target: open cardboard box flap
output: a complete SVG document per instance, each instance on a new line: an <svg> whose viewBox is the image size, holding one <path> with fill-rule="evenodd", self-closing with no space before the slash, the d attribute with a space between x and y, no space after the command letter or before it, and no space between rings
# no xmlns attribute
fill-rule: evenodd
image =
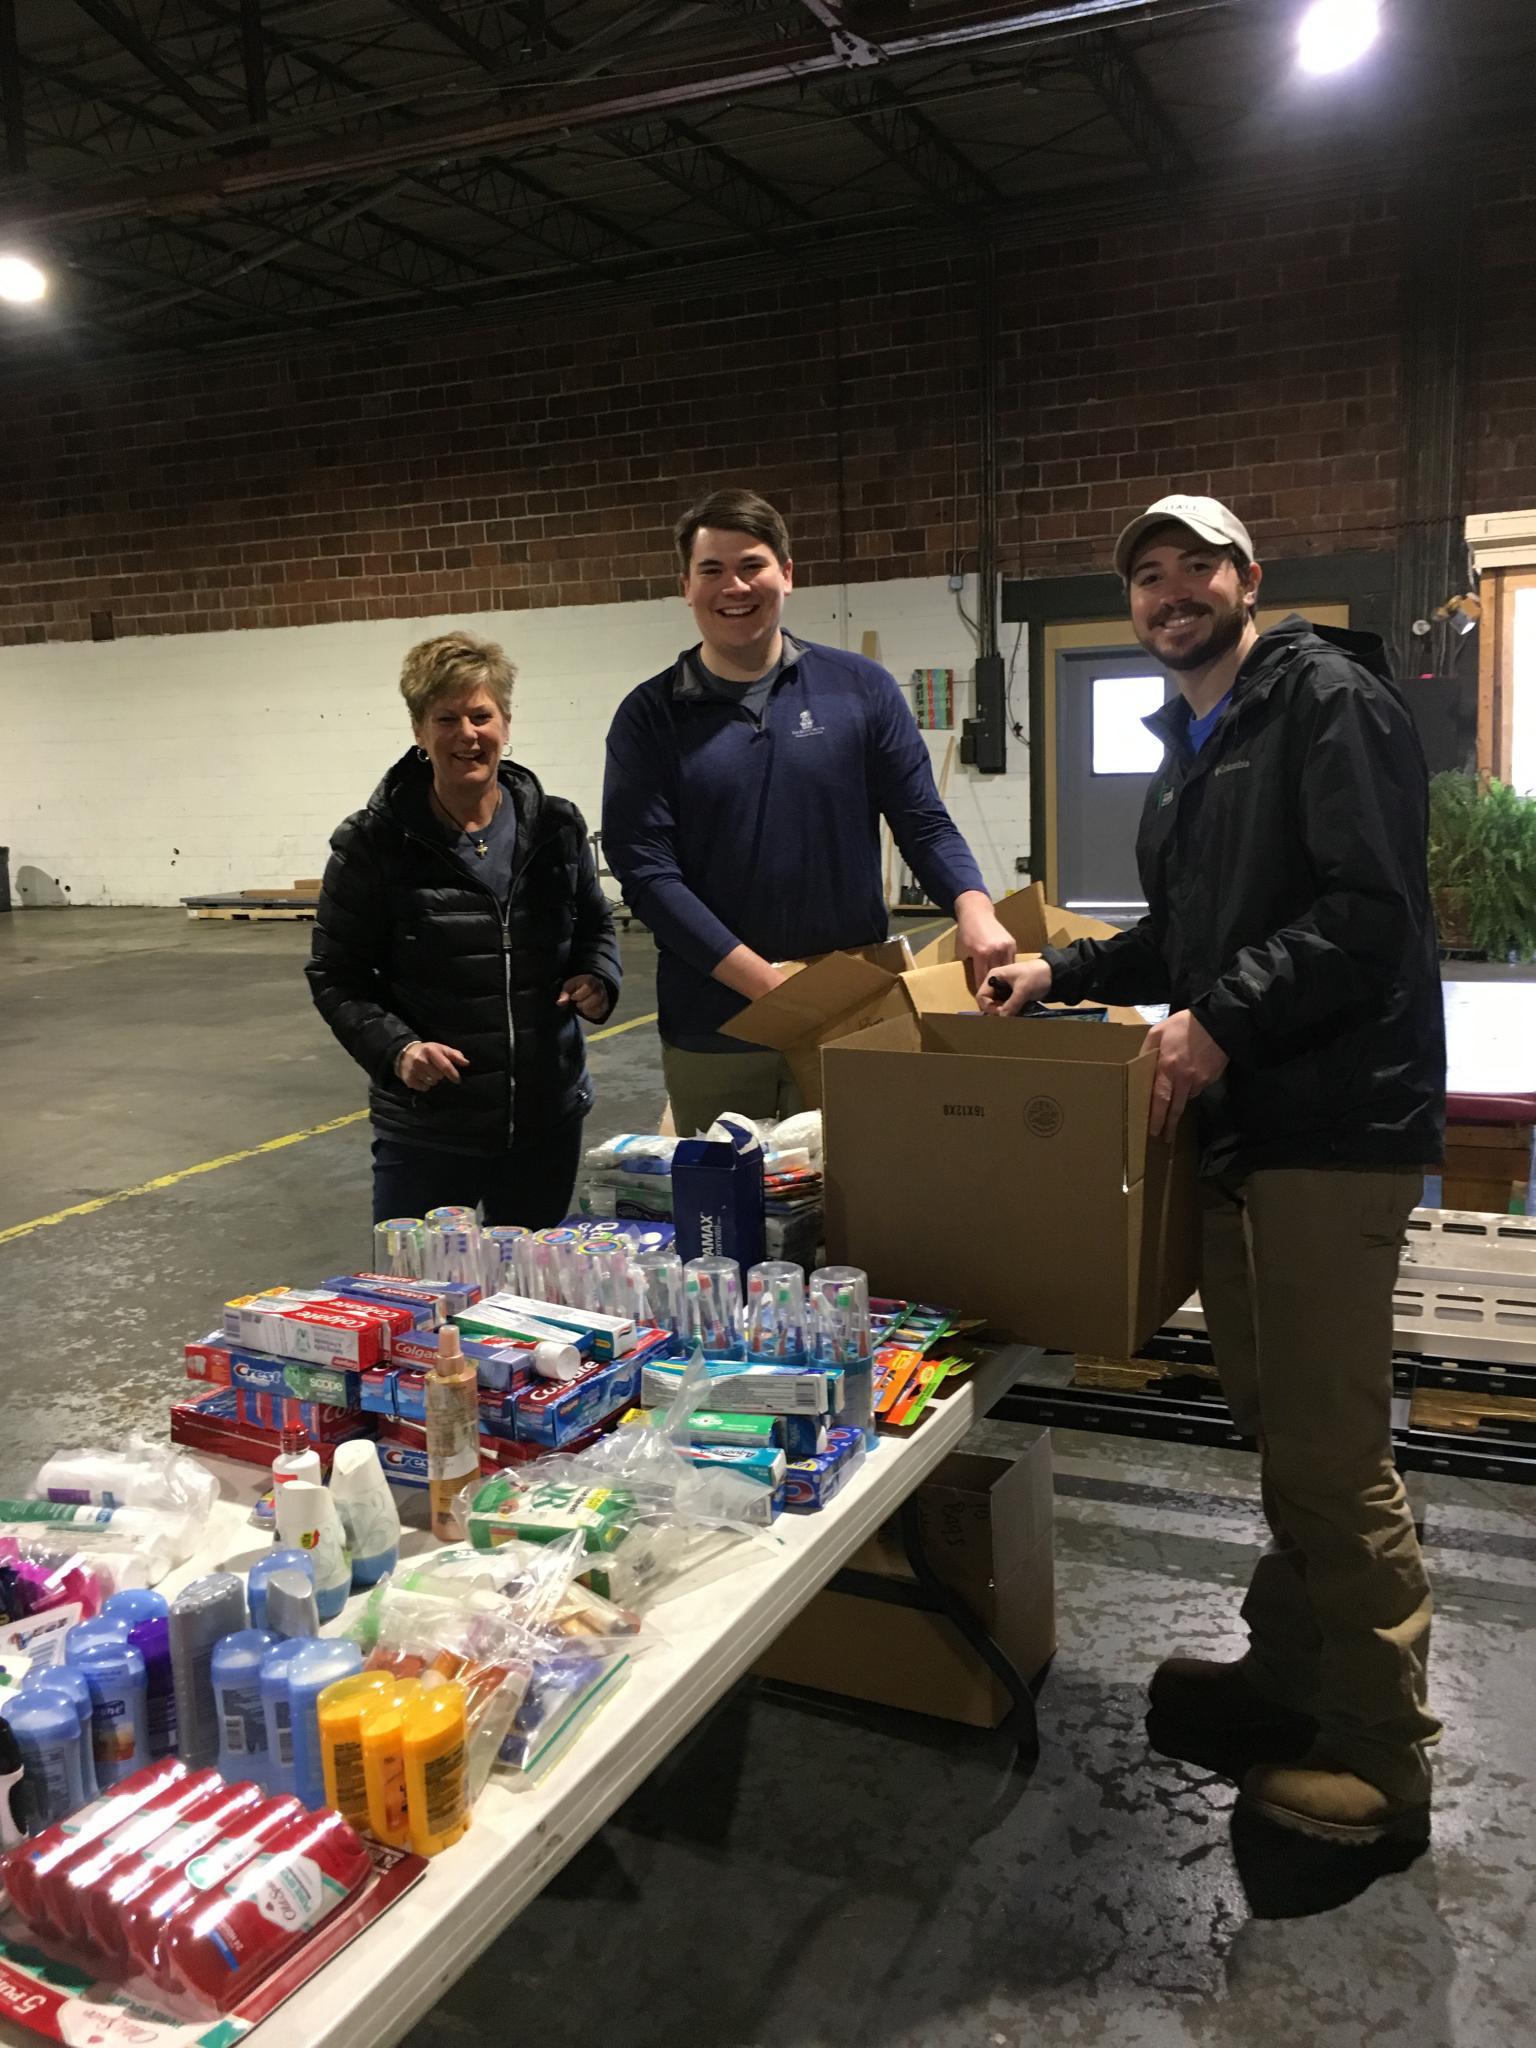
<svg viewBox="0 0 1536 2048"><path fill-rule="evenodd" d="M862 949L825 954L801 963L786 963L787 981L745 1007L722 1026L723 1033L753 1045L768 1046L789 1056L808 1107L821 1104L818 1049L894 1015L942 1011L975 1013L966 961L959 954L956 928L952 926L914 957L904 936ZM1040 883L997 900L994 910L1023 953L1037 953L1047 945L1081 936L1114 936L1114 928L1048 906ZM1136 1011L1111 1010L1111 1022L1145 1029ZM1076 1057L1103 1058L1107 1054L1090 1050ZM995 1023L972 1014L977 1024Z"/></svg>
<svg viewBox="0 0 1536 2048"><path fill-rule="evenodd" d="M912 956L904 937L863 949L816 956L803 963L786 963L787 979L723 1024L723 1033L753 1044L788 1052L807 1043L819 1044L875 1020L898 987L898 975L911 964Z"/></svg>

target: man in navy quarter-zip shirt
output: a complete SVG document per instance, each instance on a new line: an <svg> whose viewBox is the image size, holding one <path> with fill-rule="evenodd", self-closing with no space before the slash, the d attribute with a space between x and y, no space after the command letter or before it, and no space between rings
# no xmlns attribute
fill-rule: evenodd
<svg viewBox="0 0 1536 2048"><path fill-rule="evenodd" d="M888 928L879 845L881 817L931 901L953 916L980 987L990 969L1014 959L1014 942L995 916L974 859L937 793L925 744L896 681L871 659L792 638L780 624L794 572L785 522L771 505L751 491L722 489L684 514L675 527L683 594L699 627L701 643L625 697L609 729L603 811L604 850L630 907L652 931L658 947L657 1002L665 1073L677 1131L703 1130L724 1109L774 1119L800 1107L783 1059L721 1033L724 1022L785 979L778 962L881 940Z"/></svg>
<svg viewBox="0 0 1536 2048"><path fill-rule="evenodd" d="M1177 1655L1159 1666L1150 1685L1155 1740L1216 1736L1254 1759L1241 1781L1244 1804L1282 1826L1345 1845L1428 1831L1431 1746L1441 1731L1425 1700L1431 1596L1391 1442L1392 1297L1406 1223L1443 1138L1445 1059L1437 945L1426 879L1427 773L1412 719L1375 636L1314 626L1294 613L1261 635L1252 616L1262 576L1245 526L1209 497L1163 498L1122 532L1115 554L1138 640L1177 681L1180 695L1147 721L1166 749L1144 807L1137 852L1148 916L1110 940L1085 940L1002 971L1007 1000L982 992L981 1007L1011 1013L1031 999L1169 1004L1169 1019L1153 1029L1152 1133L1173 1129L1189 1102L1198 1121L1203 1222L1200 1291L1222 1383L1238 1427L1260 1441L1263 1503L1274 1541L1259 1561L1244 1605L1248 1654L1231 1662Z"/></svg>

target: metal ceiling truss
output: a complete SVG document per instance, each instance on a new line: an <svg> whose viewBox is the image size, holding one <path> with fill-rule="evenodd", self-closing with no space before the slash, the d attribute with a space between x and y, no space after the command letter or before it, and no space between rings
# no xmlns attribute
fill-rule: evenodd
<svg viewBox="0 0 1536 2048"><path fill-rule="evenodd" d="M121 296L113 311L123 329L187 342L201 316L218 332L254 322L311 322L329 309L458 299L469 289L585 273L614 278L666 253L640 230L549 185L505 152L533 141L560 147L585 127L600 151L632 162L760 247L779 247L818 220L809 208L682 113L796 83L848 121L943 213L972 216L1005 203L996 185L894 81L889 58L979 50L1039 35L1055 36L1162 177L1189 176L1194 163L1130 57L1097 22L1148 12L1203 12L1222 0L993 0L881 20L879 45L850 30L832 0L726 0L732 21L765 40L709 67L634 70L606 80L615 58L709 7L712 0L640 0L581 38L568 9L563 27L550 24L541 0L389 0L382 30L371 22L352 39L353 59L388 44L398 64L414 23L442 53L444 71L376 84L318 46L277 26L296 10L261 0L162 0L153 34L125 0L77 0L124 55L113 64L95 44L85 66L7 57L15 0L0 0L0 101L9 171L23 177L39 149L64 148L120 170L133 157L156 167L114 190L60 186L11 218L62 235L81 273ZM483 88L451 123L421 115L420 103L455 74L454 57L472 63ZM446 210L439 235L402 223L387 206L408 193ZM453 210L468 210L500 231L489 242L455 235ZM275 142L272 131L297 124L324 131L312 147ZM820 39L795 39L797 25L820 27ZM221 219L243 236L221 239Z"/></svg>
<svg viewBox="0 0 1536 2048"><path fill-rule="evenodd" d="M828 103L851 118L858 129L888 161L905 171L931 201L948 211L974 215L977 209L1000 205L1004 200L995 185L947 135L880 73L862 70L837 83L823 85L819 92Z"/></svg>
<svg viewBox="0 0 1536 2048"><path fill-rule="evenodd" d="M1110 30L1099 30L1076 39L1071 49L1076 63L1143 160L1162 182L1171 186L1198 177L1199 168L1178 128L1161 104L1122 39Z"/></svg>
<svg viewBox="0 0 1536 2048"><path fill-rule="evenodd" d="M757 175L695 127L679 119L659 118L616 126L602 138L618 153L716 213L732 226L760 241L770 240L774 231L803 227L812 217L771 181ZM434 0L393 0L419 19L442 14ZM545 24L544 36L550 48L569 55L579 46L562 32ZM492 73L497 69L486 52L467 46L467 40L455 31L454 44ZM530 22L526 0L509 11L523 24ZM606 68L606 60L600 57L584 68L594 75ZM578 47L585 51L600 39L594 38Z"/></svg>

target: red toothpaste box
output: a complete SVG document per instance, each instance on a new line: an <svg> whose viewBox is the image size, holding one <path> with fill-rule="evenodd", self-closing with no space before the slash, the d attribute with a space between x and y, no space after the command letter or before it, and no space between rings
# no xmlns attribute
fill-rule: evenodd
<svg viewBox="0 0 1536 2048"><path fill-rule="evenodd" d="M212 1388L190 1394L172 1404L170 1411L170 1435L173 1442L254 1465L270 1467L281 1439L239 1418L236 1390L228 1388ZM348 1438L374 1434L372 1417L356 1415L348 1417ZM324 1469L329 1469L334 1453L336 1439L325 1439L313 1443Z"/></svg>

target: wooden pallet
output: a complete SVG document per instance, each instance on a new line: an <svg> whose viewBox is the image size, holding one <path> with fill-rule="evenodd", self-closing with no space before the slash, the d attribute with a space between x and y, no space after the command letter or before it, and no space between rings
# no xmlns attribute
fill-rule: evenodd
<svg viewBox="0 0 1536 2048"><path fill-rule="evenodd" d="M236 893L189 896L182 899L190 917L198 920L230 922L271 921L313 921L317 910L321 885L318 879L302 879L285 888L277 887L246 889Z"/></svg>
<svg viewBox="0 0 1536 2048"><path fill-rule="evenodd" d="M283 907L253 904L243 908L220 906L189 907L189 915L199 921L245 922L266 921L314 921L316 908Z"/></svg>

